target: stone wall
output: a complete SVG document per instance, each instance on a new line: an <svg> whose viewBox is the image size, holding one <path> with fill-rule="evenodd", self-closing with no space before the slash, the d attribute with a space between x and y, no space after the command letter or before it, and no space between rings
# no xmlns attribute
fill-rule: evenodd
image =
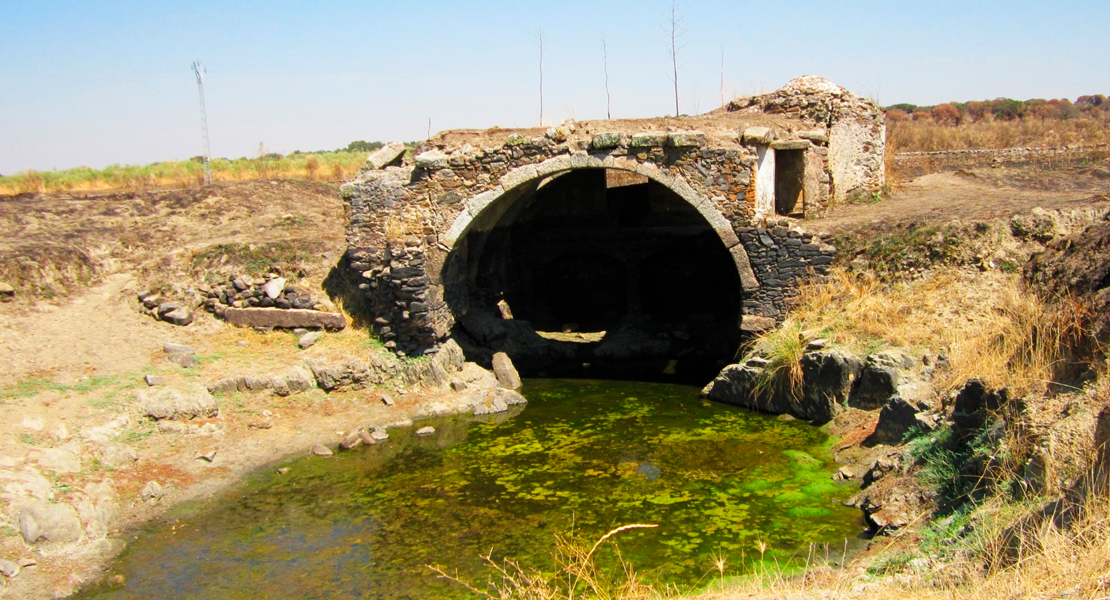
<svg viewBox="0 0 1110 600"><path fill-rule="evenodd" d="M933 173L985 167L1005 166L1038 165L1056 166L1084 161L1101 160L1110 158L1110 144L1088 146L1025 147L1001 149L982 149L922 152L901 152L894 157L893 170L901 176L911 178Z"/></svg>

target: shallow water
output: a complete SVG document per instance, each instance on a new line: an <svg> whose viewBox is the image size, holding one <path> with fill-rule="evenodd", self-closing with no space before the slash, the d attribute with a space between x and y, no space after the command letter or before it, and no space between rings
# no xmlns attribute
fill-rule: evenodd
<svg viewBox="0 0 1110 600"><path fill-rule="evenodd" d="M285 476L270 468L253 476L243 487L204 505L185 505L137 536L109 573L123 575L124 585L87 591L81 598L417 598L474 597L458 584L437 578L427 565L437 565L481 586L491 574L480 556L509 557L528 567L551 570L556 534L592 541L614 527L631 523L656 523L658 528L628 531L616 537L622 555L651 581L694 588L717 577L712 557L728 556L728 573L739 574L753 567L759 541L768 545L765 561L803 560L812 543L839 549L862 530L858 512L841 505L852 490L834 485L827 437L817 428L700 400L697 387L612 381L529 380L524 391L530 402L522 413L478 420L458 417L417 422L436 426L436 435L418 438L414 429L391 430L388 442L331 457L292 460Z"/></svg>

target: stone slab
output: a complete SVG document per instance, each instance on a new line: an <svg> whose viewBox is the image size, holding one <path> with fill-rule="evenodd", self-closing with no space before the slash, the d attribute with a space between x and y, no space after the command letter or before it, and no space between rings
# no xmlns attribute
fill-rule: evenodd
<svg viewBox="0 0 1110 600"><path fill-rule="evenodd" d="M771 144L771 148L777 150L801 150L809 148L811 145L810 141L804 139L800 140L792 140L776 141Z"/></svg>
<svg viewBox="0 0 1110 600"><path fill-rule="evenodd" d="M344 329L346 325L344 315L336 313L328 313L305 309L251 308L227 308L224 317L228 323L242 327L266 327L290 329L301 328L320 328L334 331Z"/></svg>

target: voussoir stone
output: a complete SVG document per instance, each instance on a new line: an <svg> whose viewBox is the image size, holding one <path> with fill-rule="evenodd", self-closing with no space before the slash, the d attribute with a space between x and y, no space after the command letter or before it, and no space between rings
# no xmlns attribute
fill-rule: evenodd
<svg viewBox="0 0 1110 600"><path fill-rule="evenodd" d="M340 330L346 328L346 320L342 314L303 309L257 308L227 308L223 316L227 322L240 327L261 328L281 328L285 329L306 328L321 328L329 330Z"/></svg>

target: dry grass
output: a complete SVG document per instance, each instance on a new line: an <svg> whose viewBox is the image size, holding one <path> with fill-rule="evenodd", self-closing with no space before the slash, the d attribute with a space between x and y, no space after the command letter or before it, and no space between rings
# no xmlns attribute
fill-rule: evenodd
<svg viewBox="0 0 1110 600"><path fill-rule="evenodd" d="M977 377L992 387L1007 387L1018 396L1043 388L1057 375L1060 367L1085 334L1084 325L1087 315L1082 304L1072 299L1045 300L1025 287L1018 274L998 273L991 275L950 270L939 271L930 277L903 283L884 284L872 276L834 269L827 282L804 286L788 322L758 342L763 347L798 347L798 340L821 336L863 355L887 345L948 353L949 368L939 373L937 382L942 390L960 387L968 378Z"/></svg>
<svg viewBox="0 0 1110 600"><path fill-rule="evenodd" d="M622 557L612 537L627 530L658 527L653 524L630 524L613 529L589 545L564 537L556 537L556 552L557 570L552 574L521 566L513 560L495 561L490 553L482 557L493 573L483 588L460 578L457 573L449 574L441 567L428 565L430 569L442 577L456 582L477 595L494 600L572 600L576 598L584 600L653 600L670 596L658 591L639 577L629 562ZM597 555L606 547L612 548L618 567L613 570L602 569L597 563Z"/></svg>
<svg viewBox="0 0 1110 600"><path fill-rule="evenodd" d="M888 123L887 142L888 152L903 152L1006 148L1034 146L1091 145L1106 144L1110 136L1110 113L1101 113L1097 115L1065 120L1055 119L1042 120L1034 118L1010 121L982 121L957 125L948 125L929 120L915 120L893 121Z"/></svg>
<svg viewBox="0 0 1110 600"><path fill-rule="evenodd" d="M8 195L45 193L118 191L141 192L153 189L180 189L200 187L203 183L202 165L195 161L171 161L141 166L112 166L98 170L81 167L60 171L28 171L0 178L0 196ZM211 162L213 182L230 182L260 180L322 180L339 181L351 179L356 175L366 156L366 152L331 152L322 154L266 155L250 159L215 159Z"/></svg>

